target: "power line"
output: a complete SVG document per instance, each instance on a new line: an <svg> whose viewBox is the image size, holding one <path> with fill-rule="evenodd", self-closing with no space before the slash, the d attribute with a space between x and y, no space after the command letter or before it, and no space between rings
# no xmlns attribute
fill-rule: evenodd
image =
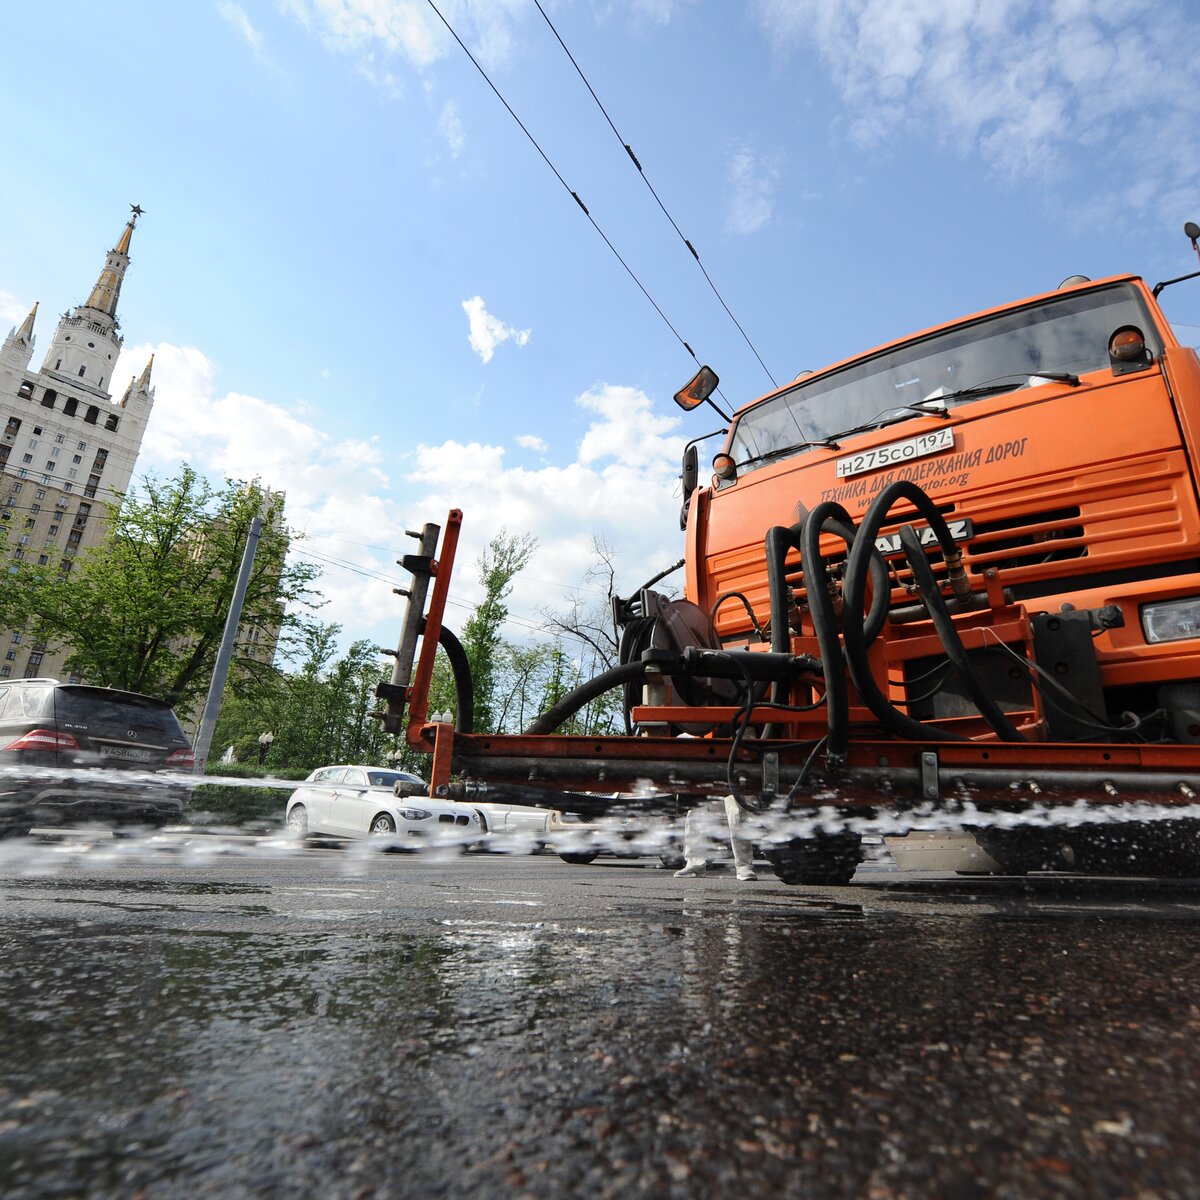
<svg viewBox="0 0 1200 1200"><path fill-rule="evenodd" d="M580 209L611 252L688 354L698 365L702 365L691 346L675 328L662 309L598 224L577 192L572 189L538 142L510 105L481 65L434 2L427 0L429 5L528 139L543 160Z"/></svg>
<svg viewBox="0 0 1200 1200"><path fill-rule="evenodd" d="M538 0L534 0L535 5L599 108L602 114L665 216L697 264L712 291L736 327L774 387L779 387L777 382L743 327L727 304L706 269L695 246L684 234L655 189L630 144L624 140L590 82L572 53Z"/></svg>

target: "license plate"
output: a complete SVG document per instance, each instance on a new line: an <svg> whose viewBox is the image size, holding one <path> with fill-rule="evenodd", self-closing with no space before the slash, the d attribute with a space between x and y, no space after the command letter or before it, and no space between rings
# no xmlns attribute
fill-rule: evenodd
<svg viewBox="0 0 1200 1200"><path fill-rule="evenodd" d="M102 745L98 747L101 758L106 758L140 762L148 762L153 760L155 754L151 750L133 747L119 746L108 746Z"/></svg>
<svg viewBox="0 0 1200 1200"><path fill-rule="evenodd" d="M840 458L836 462L836 474L838 478L844 478L885 468L954 448L954 432L952 428L943 427L919 435Z"/></svg>
<svg viewBox="0 0 1200 1200"><path fill-rule="evenodd" d="M952 539L957 542L969 540L973 535L973 527L971 519L948 519L947 523ZM900 553L902 549L899 532L877 536L875 544L882 555L892 555ZM932 545L937 539L932 527L922 525L914 527L922 546Z"/></svg>

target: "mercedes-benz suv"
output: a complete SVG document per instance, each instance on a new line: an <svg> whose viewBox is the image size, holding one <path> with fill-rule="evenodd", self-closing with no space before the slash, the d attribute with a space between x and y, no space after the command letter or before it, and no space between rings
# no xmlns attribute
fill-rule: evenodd
<svg viewBox="0 0 1200 1200"><path fill-rule="evenodd" d="M179 819L190 795L190 785L180 778L155 778L165 773L190 773L194 764L192 748L171 706L163 700L130 692L40 678L0 681L0 835L24 834L38 826L93 822L160 826Z"/></svg>

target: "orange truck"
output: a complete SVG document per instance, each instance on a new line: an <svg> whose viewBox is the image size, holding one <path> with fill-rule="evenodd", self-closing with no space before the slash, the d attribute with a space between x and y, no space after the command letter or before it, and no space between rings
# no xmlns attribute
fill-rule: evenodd
<svg viewBox="0 0 1200 1200"><path fill-rule="evenodd" d="M1075 276L1054 290L945 324L805 375L734 412L709 482L700 482L695 443L683 457L685 594L674 599L648 586L614 606L622 634L621 661L516 735L471 732L469 667L443 620L461 513L420 533L421 550L403 561L414 577L391 683L381 685L385 726L433 755L431 794L484 799L516 798L583 813L657 806L679 809L730 794L760 817L760 839L778 875L789 882L843 882L855 871L871 821L894 833L933 813L974 831L984 849L1008 872L1060 867L1119 873L1200 874L1200 483L1200 361L1178 341L1158 304L1158 287L1128 274L1094 281ZM626 732L592 738L561 731L581 707L613 687L623 690ZM427 693L437 644L447 648L460 700L457 721L429 720ZM685 410L715 404L716 375L705 367L675 398Z"/></svg>

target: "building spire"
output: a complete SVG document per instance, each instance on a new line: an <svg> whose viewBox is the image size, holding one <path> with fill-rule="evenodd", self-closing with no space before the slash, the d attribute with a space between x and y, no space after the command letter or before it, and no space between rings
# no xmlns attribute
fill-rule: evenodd
<svg viewBox="0 0 1200 1200"><path fill-rule="evenodd" d="M154 361L154 354L152 353L146 365L138 382L140 388L145 389L149 387L151 373Z"/></svg>
<svg viewBox="0 0 1200 1200"><path fill-rule="evenodd" d="M84 307L104 314L116 322L116 308L125 272L129 264L129 248L136 220L145 211L136 204L131 206L131 215L116 245L107 255L105 265Z"/></svg>
<svg viewBox="0 0 1200 1200"><path fill-rule="evenodd" d="M38 302L35 302L32 309L15 334L15 339L25 345L29 346L33 346L33 328L34 322L38 308Z"/></svg>

